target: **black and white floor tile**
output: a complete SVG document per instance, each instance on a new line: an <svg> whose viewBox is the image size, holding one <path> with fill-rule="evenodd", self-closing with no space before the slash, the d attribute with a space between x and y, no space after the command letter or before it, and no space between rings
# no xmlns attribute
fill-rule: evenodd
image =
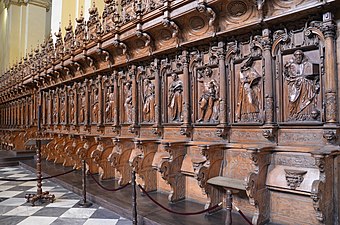
<svg viewBox="0 0 340 225"><path fill-rule="evenodd" d="M56 200L52 203L37 203L35 207L26 202L25 195L30 193L32 194L36 193L36 187L37 183L34 181L22 181L18 182L10 181L0 181L0 225L7 225L64 225L68 224L77 225L130 225L133 223L117 214L95 204L88 208L80 208L78 203L81 197L50 181L43 181L43 191L48 191L56 196ZM29 171L19 166L15 167L0 167L0 178L25 179L35 178L35 175Z"/></svg>

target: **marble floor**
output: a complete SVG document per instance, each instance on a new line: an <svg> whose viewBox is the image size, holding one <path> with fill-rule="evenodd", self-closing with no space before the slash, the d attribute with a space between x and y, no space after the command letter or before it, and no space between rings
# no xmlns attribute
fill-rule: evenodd
<svg viewBox="0 0 340 225"><path fill-rule="evenodd" d="M95 204L88 208L81 208L78 204L81 198L81 197L52 182L45 180L47 181L43 181L43 191L49 191L55 195L56 199L53 203L45 202L39 202L34 206L26 202L25 195L36 193L36 187L37 183L34 181L22 181L18 182L10 181L0 181L0 225L13 225L17 224L22 225L70 225L127 225L133 223L117 214ZM0 167L0 178L21 179L28 179L35 178L36 175L20 166L16 166L14 167Z"/></svg>

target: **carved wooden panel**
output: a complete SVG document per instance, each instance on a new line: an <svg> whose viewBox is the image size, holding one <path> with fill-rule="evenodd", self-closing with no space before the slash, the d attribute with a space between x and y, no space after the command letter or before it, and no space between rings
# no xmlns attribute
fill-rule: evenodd
<svg viewBox="0 0 340 225"><path fill-rule="evenodd" d="M276 81L279 88L277 90L277 96L283 96L277 100L280 111L277 119L281 122L288 122L292 123L303 122L320 122L325 120L322 108L324 90L322 89L324 60L323 43L319 40L323 38L312 32L320 25L315 21L310 27L292 31L282 30L276 31L274 34L275 41L273 47L273 53L277 54L275 59L276 73Z"/></svg>

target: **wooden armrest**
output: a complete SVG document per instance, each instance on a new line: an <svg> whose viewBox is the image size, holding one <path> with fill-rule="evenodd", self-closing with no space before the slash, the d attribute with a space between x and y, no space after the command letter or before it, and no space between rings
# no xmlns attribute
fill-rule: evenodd
<svg viewBox="0 0 340 225"><path fill-rule="evenodd" d="M221 176L217 176L217 177L210 178L207 182L209 184L222 187L224 188L228 188L238 190L246 190L245 187L244 180L235 179Z"/></svg>

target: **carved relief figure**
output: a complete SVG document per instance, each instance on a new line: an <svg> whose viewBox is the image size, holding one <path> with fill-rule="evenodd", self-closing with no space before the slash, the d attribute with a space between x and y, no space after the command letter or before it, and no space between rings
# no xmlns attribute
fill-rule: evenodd
<svg viewBox="0 0 340 225"><path fill-rule="evenodd" d="M85 93L82 93L80 96L80 102L79 117L79 121L80 123L84 123L85 121L85 103L86 105L85 98Z"/></svg>
<svg viewBox="0 0 340 225"><path fill-rule="evenodd" d="M319 92L320 87L319 84L319 65L311 63L301 50L296 50L293 55L293 58L287 62L284 66L283 74L288 86L289 111L289 115L288 120L292 121L293 120L308 120L317 119L319 115L319 112L316 108L316 96Z"/></svg>
<svg viewBox="0 0 340 225"><path fill-rule="evenodd" d="M212 72L211 68L207 67L206 67L203 72L204 74L200 75L199 82L203 82L204 88L203 92L200 98L199 103L200 117L197 122L211 122L212 120L216 121L218 118L218 84L216 80L215 79L211 79L212 73ZM205 77L206 81L204 82L203 80Z"/></svg>
<svg viewBox="0 0 340 225"><path fill-rule="evenodd" d="M124 91L125 95L125 99L124 104L125 114L126 122L131 123L132 121L132 87L130 82L127 82L125 85L125 89Z"/></svg>
<svg viewBox="0 0 340 225"><path fill-rule="evenodd" d="M143 101L144 105L143 106L143 110L145 121L154 121L155 115L155 87L153 83L148 79L145 79L144 82L144 94Z"/></svg>
<svg viewBox="0 0 340 225"><path fill-rule="evenodd" d="M200 118L198 122L204 121L206 122L210 122L212 118L213 120L217 120L217 111L215 105L215 103L218 98L217 91L217 86L218 88L217 82L213 79L207 83L205 83L205 89L199 101L200 107Z"/></svg>
<svg viewBox="0 0 340 225"><path fill-rule="evenodd" d="M114 103L115 105L114 96L114 91L113 87L110 87L108 90L106 97L106 109L105 107L106 121L109 122L113 122L114 120Z"/></svg>
<svg viewBox="0 0 340 225"><path fill-rule="evenodd" d="M99 108L98 91L98 89L96 88L93 93L93 97L92 110L92 123L96 123L98 122Z"/></svg>
<svg viewBox="0 0 340 225"><path fill-rule="evenodd" d="M257 122L260 120L259 116L260 108L261 90L260 86L261 76L253 67L253 61L252 57L248 57L244 62L240 69L239 86L238 92L237 109L236 116L238 121L249 122Z"/></svg>
<svg viewBox="0 0 340 225"><path fill-rule="evenodd" d="M183 91L183 82L179 79L178 74L174 73L172 73L172 77L173 81L171 83L169 87L168 106L170 109L171 120L174 121L182 121L182 113Z"/></svg>

